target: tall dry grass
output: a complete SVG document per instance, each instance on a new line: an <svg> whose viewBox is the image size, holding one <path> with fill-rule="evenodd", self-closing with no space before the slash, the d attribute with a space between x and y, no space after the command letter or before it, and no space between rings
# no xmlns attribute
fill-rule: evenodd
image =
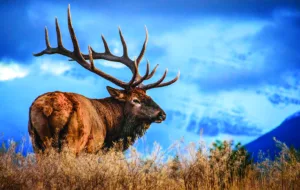
<svg viewBox="0 0 300 190"><path fill-rule="evenodd" d="M201 142L199 145L193 144L183 148L178 142L164 152L159 145L155 145L153 151L149 154L142 154L132 147L127 155L112 149L106 153L90 154L83 153L77 156L65 150L58 154L55 150L50 150L46 153L37 155L31 154L23 156L19 153L15 153L15 145L11 144L7 150L0 153L0 189L152 189L246 189L300 189L300 160L295 151L292 151L280 142L276 142L281 145L281 152L278 158L274 161L266 159L258 163L250 163L244 149L233 149L230 142L223 142L222 147L218 146L209 149Z"/></svg>

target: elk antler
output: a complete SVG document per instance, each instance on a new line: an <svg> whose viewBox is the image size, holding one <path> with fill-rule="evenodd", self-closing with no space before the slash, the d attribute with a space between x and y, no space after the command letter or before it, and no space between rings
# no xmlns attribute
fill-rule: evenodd
<svg viewBox="0 0 300 190"><path fill-rule="evenodd" d="M161 87L169 85L177 81L179 77L179 72L177 77L170 81L162 84L162 82L166 76L167 70L165 72L162 78L153 84L143 85L142 82L149 79L153 76L158 66L157 64L149 75L150 66L147 60L147 65L146 72L144 76L140 76L138 69L138 67L142 59L145 52L148 39L148 32L145 26L146 33L146 37L141 51L137 59L133 61L128 57L128 53L127 46L120 28L119 29L119 33L123 48L123 55L120 57L112 54L103 35L101 35L105 50L104 54L96 52L89 46L88 47L89 53L85 55L81 53L77 39L72 25L70 9L70 4L68 7L68 27L74 49L72 53L63 46L61 34L60 29L57 18L55 19L57 39L58 48L52 48L50 45L47 28L45 28L45 33L46 49L34 55L35 56L40 56L46 54L60 54L68 57L77 62L86 69L110 81L120 87L127 89L133 88L137 86L145 90L157 87ZM100 59L123 63L125 65L132 71L133 75L131 79L128 83L121 81L108 74L105 73L99 69L96 68L94 64L94 59ZM90 60L89 64L86 60Z"/></svg>

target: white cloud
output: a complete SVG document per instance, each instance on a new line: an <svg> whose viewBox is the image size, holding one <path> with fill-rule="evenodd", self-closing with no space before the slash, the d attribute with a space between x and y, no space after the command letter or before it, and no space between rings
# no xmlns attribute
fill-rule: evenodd
<svg viewBox="0 0 300 190"><path fill-rule="evenodd" d="M30 65L26 65L26 66L20 64L12 61L8 63L3 62L0 62L0 81L5 81L12 80L16 78L23 78L27 76L31 73L32 75L33 73L50 74L56 76L64 74L67 71L72 69L71 65L67 63L65 62L67 61L60 61L52 60L47 58L45 59L36 59L34 63Z"/></svg>
<svg viewBox="0 0 300 190"><path fill-rule="evenodd" d="M251 38L263 28L267 23L262 21L245 22L243 23L239 22L211 20L206 21L204 20L200 24L195 22L193 25L189 25L178 31L173 30L158 36L154 36L153 42L158 46L166 48L166 55L159 60L162 62L171 62L174 67L180 67L183 74L187 72L190 77L198 78L202 76L208 77L209 76L216 76L216 69L220 75L224 68L232 69L235 68L240 70L249 69L257 70L258 67L261 66L263 60L261 59L260 54L253 54L249 55L251 48ZM247 59L241 60L240 56L246 56ZM185 67L187 63L191 67ZM193 70L189 69L193 66Z"/></svg>
<svg viewBox="0 0 300 190"><path fill-rule="evenodd" d="M120 63L115 62L103 61L104 62L100 62L100 64L106 67L117 68L115 69L120 69L125 67L126 66Z"/></svg>
<svg viewBox="0 0 300 190"><path fill-rule="evenodd" d="M17 63L11 62L7 64L2 62L0 62L0 81L4 81L11 80L17 78L22 78L28 75L29 74L29 70Z"/></svg>
<svg viewBox="0 0 300 190"><path fill-rule="evenodd" d="M41 64L40 65L39 67L43 74L44 73L48 73L54 75L60 75L64 74L64 73L72 68L70 64L66 63L66 61L55 61L47 59L43 59L38 61L37 62L35 66L36 68L37 64Z"/></svg>

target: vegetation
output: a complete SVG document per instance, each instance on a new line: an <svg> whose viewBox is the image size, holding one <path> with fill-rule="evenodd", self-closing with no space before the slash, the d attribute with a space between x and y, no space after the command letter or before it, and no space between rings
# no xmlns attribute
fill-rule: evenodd
<svg viewBox="0 0 300 190"><path fill-rule="evenodd" d="M232 142L223 142L217 141L212 147L207 148L201 141L199 145L193 144L183 147L178 142L164 152L159 145L155 145L152 153L143 155L132 147L128 153L124 154L113 149L105 153L91 154L82 153L77 156L65 150L59 154L54 150L50 150L42 154L35 155L31 154L24 156L19 153L15 153L15 144L11 144L9 148L1 151L0 156L0 189L152 189L269 189L300 189L300 162L299 152L293 148L289 149L285 144L275 141L281 148L280 155L273 161L267 158L258 163L253 163L247 151L239 144L234 145Z"/></svg>

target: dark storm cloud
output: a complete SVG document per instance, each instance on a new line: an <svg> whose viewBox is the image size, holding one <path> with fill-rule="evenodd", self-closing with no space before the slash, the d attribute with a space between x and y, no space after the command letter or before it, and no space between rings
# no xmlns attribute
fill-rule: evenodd
<svg viewBox="0 0 300 190"><path fill-rule="evenodd" d="M258 33L248 37L248 41L251 45L248 52L243 54L232 53L230 57L235 58L233 62L237 65L241 65L245 64L256 65L251 68L246 69L243 67L235 68L228 65L216 66L213 70L213 74L206 76L200 76L193 81L194 83L198 83L200 88L204 92L212 92L214 93L219 90L247 89L251 88L255 88L266 85L273 85L287 89L294 89L299 87L300 81L299 75L300 69L300 44L298 41L300 34L300 12L296 12L287 10L283 11L274 11L271 21L263 27ZM292 77L295 81L294 84L290 84L284 79L287 77L287 73L289 73L288 77ZM201 61L191 57L189 63L202 64ZM264 57L263 61L257 59L256 57Z"/></svg>
<svg viewBox="0 0 300 190"><path fill-rule="evenodd" d="M240 135L251 136L255 136L260 135L262 131L259 127L252 124L246 121L244 117L237 115L231 115L227 113L222 113L222 117L203 117L198 121L194 119L191 119L186 129L190 132L196 132L194 133L199 134L202 129L204 137L205 136L216 136L222 134L226 134L239 136Z"/></svg>
<svg viewBox="0 0 300 190"><path fill-rule="evenodd" d="M274 14L274 23L267 26L256 35L253 45L253 49L255 49L267 52L265 55L265 65L268 69L264 73L260 81L265 81L269 84L283 89L298 92L300 87L300 44L298 40L300 35L300 12L283 11L278 13ZM290 105L288 104L300 105L299 93L294 95L288 94L283 94L279 92L268 92L263 94L267 95L269 101L275 105Z"/></svg>
<svg viewBox="0 0 300 190"><path fill-rule="evenodd" d="M28 25L28 19L26 15L26 4L21 2L17 5L10 1L5 1L4 6L1 1L0 12L0 16L1 20L0 24L1 28L0 33L1 40L0 51L0 58L5 60L5 58L9 59L13 58L19 60L24 60L24 58L28 56L28 50L32 48L32 40L28 41L24 40L25 38L30 39L34 39L33 37L34 35L30 25Z"/></svg>
<svg viewBox="0 0 300 190"><path fill-rule="evenodd" d="M224 1L216 0L203 0L199 1L193 0L166 0L144 1L135 0L129 1L116 0L116 1L107 0L97 1L93 0L83 1L68 1L64 0L58 2L61 4L65 4L69 3L76 6L87 7L90 9L96 9L99 11L107 12L108 11L114 11L118 14L128 13L131 14L145 14L152 13L150 14L169 15L191 16L196 15L205 15L242 16L257 16L261 17L270 16L274 10L279 8L294 9L299 9L300 5L300 2L295 0L262 0L258 1L252 0L228 0Z"/></svg>
<svg viewBox="0 0 300 190"><path fill-rule="evenodd" d="M44 48L43 35L43 26L50 24L45 21L46 12L49 12L49 9L66 8L69 3L75 8L79 8L83 10L96 11L107 15L113 19L115 17L125 17L129 19L133 18L137 20L146 15L177 19L185 19L190 17L202 15L223 16L236 16L237 18L245 16L255 17L266 16L270 16L274 10L280 8L299 9L300 2L294 1L272 1L266 0L256 3L256 1L248 0L241 2L237 0L222 1L212 0L194 1L190 0L186 1L181 0L169 1L171 0L163 1L111 1L107 0L101 1L65 1L43 1L29 0L25 3L24 1L1 1L0 15L1 19L1 27L0 34L1 38L0 55L0 59L27 60L32 57L32 52L34 52L40 47ZM33 4L35 8L34 13L40 18L33 22L29 17Z"/></svg>
<svg viewBox="0 0 300 190"><path fill-rule="evenodd" d="M215 93L216 91L229 90L249 88L255 88L260 85L269 83L268 82L266 77L266 72L264 71L260 71L254 72L250 70L244 70L242 71L238 69L230 68L223 68L225 69L221 69L222 73L218 73L218 75L214 75L199 79L193 81L196 83L200 83L199 87L202 91L210 93L211 92Z"/></svg>
<svg viewBox="0 0 300 190"><path fill-rule="evenodd" d="M199 123L198 124L195 120L191 120L188 126L187 130L191 132L196 130L196 134L200 134L201 129L203 133L203 135L208 136L216 136L223 132L219 130L218 124L219 120L210 118L208 118L205 117L201 119Z"/></svg>
<svg viewBox="0 0 300 190"><path fill-rule="evenodd" d="M269 97L268 96L268 100L272 103L276 105L283 104L287 105L290 104L300 105L300 99L292 98L283 96L277 93L274 94Z"/></svg>
<svg viewBox="0 0 300 190"><path fill-rule="evenodd" d="M288 69L294 70L295 69L300 70L300 53L299 55L300 44L298 41L300 34L300 13L298 12L283 11L274 14L274 23L268 25L259 32L255 37L254 41L253 50L258 50L262 51L267 50L266 58L265 62L272 72L280 72L285 71Z"/></svg>

